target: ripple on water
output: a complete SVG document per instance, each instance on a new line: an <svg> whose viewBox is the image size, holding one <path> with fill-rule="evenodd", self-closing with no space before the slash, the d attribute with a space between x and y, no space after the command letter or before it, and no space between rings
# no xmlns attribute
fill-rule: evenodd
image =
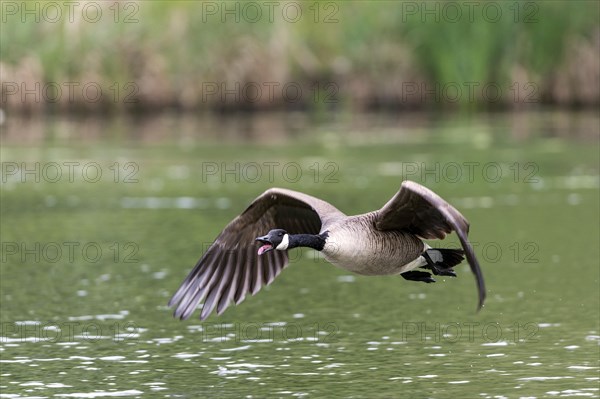
<svg viewBox="0 0 600 399"><path fill-rule="evenodd" d="M507 346L508 344L508 342L504 341L500 341L496 342L489 342L481 344L481 346Z"/></svg>
<svg viewBox="0 0 600 399"><path fill-rule="evenodd" d="M172 357L185 360L201 356L202 355L198 354L194 353L195 354L187 353L178 353L172 356Z"/></svg>
<svg viewBox="0 0 600 399"><path fill-rule="evenodd" d="M559 327L562 325L559 323L539 323L537 324L539 328L557 327Z"/></svg>
<svg viewBox="0 0 600 399"><path fill-rule="evenodd" d="M105 357L100 357L99 360L108 361L120 361L125 359L125 357L123 356L103 356Z"/></svg>
<svg viewBox="0 0 600 399"><path fill-rule="evenodd" d="M216 374L220 376L225 376L233 374L248 374L255 370L262 368L271 368L276 366L271 365L267 365L248 363L231 363L224 366L219 365L217 370L210 373L212 374Z"/></svg>
<svg viewBox="0 0 600 399"><path fill-rule="evenodd" d="M600 335L587 335L585 338L586 341L590 341L591 342L595 341L599 343L597 344L600 344Z"/></svg>
<svg viewBox="0 0 600 399"><path fill-rule="evenodd" d="M351 275L342 275L337 277L337 281L339 282L346 283L351 283L355 282L356 279L355 276Z"/></svg>
<svg viewBox="0 0 600 399"><path fill-rule="evenodd" d="M229 348L225 348L219 350L223 352L239 351L243 351L251 348L251 346L250 345L246 345L244 346ZM269 340L263 340L266 342L272 342Z"/></svg>
<svg viewBox="0 0 600 399"><path fill-rule="evenodd" d="M548 395L564 397L576 396L581 397L581 396L588 397L597 397L597 395L592 392L587 392L585 391L592 390L597 390L597 388L584 388L579 390L575 389L569 389L561 391L550 391L546 392Z"/></svg>
<svg viewBox="0 0 600 399"><path fill-rule="evenodd" d="M166 390L169 388L164 387L165 383L163 382L151 382L147 383L142 383L141 385L149 386L151 390L156 391L162 390Z"/></svg>
<svg viewBox="0 0 600 399"><path fill-rule="evenodd" d="M567 366L568 369L579 370L587 370L598 369L598 367L586 366L577 365Z"/></svg>
<svg viewBox="0 0 600 399"><path fill-rule="evenodd" d="M153 338L150 342L150 343L154 343L158 345L167 344L173 343L183 339L183 336L177 335L173 337L167 337Z"/></svg>
<svg viewBox="0 0 600 399"><path fill-rule="evenodd" d="M121 310L116 314L105 314L93 315L71 316L67 319L70 321L84 321L96 319L102 321L114 319L117 320L121 320L125 318L125 316L129 315L129 311L125 310Z"/></svg>
<svg viewBox="0 0 600 399"><path fill-rule="evenodd" d="M544 381L555 380L568 379L572 379L575 377L569 376L535 376L533 377L526 377L520 378L517 380L522 381Z"/></svg>
<svg viewBox="0 0 600 399"><path fill-rule="evenodd" d="M53 396L62 397L88 398L107 397L120 397L133 396L140 395L144 393L143 391L135 390L126 390L124 391L97 391L84 393L84 392L77 393L61 394L56 394Z"/></svg>

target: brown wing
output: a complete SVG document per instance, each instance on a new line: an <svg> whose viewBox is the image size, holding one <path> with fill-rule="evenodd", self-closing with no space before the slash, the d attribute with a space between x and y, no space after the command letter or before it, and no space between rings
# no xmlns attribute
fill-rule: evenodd
<svg viewBox="0 0 600 399"><path fill-rule="evenodd" d="M476 278L479 296L478 310L482 307L486 294L484 281L481 270L473 249L468 240L469 224L461 213L432 191L414 182L404 181L395 196L378 211L378 216L375 227L380 230L401 230L410 232L426 239L444 239L446 235L455 230L458 236L472 271Z"/></svg>
<svg viewBox="0 0 600 399"><path fill-rule="evenodd" d="M206 319L214 309L220 314L233 302L237 304L243 301L248 293L255 294L265 285L270 284L287 264L288 260L287 251L274 250L258 257L255 238L265 234L272 229L281 228L292 234L317 234L326 228L337 216L346 216L329 203L308 195L290 190L274 188L268 190L254 200L246 210L226 226L189 274L169 302L169 306L176 306L173 316L183 319L189 318L200 302L204 300L200 320Z"/></svg>

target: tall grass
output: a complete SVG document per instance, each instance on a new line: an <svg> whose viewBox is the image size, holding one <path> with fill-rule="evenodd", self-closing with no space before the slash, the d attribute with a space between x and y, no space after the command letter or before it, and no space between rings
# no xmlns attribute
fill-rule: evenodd
<svg viewBox="0 0 600 399"><path fill-rule="evenodd" d="M243 14L244 2L202 2L124 1L119 3L93 2L102 6L102 18L92 23L84 19L80 10L87 2L82 2L72 22L65 17L53 23L42 15L38 23L32 15L9 14L3 5L0 41L0 76L3 86L2 107L14 109L43 109L50 106L62 109L151 108L171 106L191 109L208 108L328 107L333 104L355 108L378 106L409 107L450 106L454 107L519 106L530 103L598 104L599 96L597 85L600 63L599 3L595 1L573 1L451 2L327 1L296 3L279 2L272 21L268 19L266 2L256 2L264 13L257 22L250 22L254 15ZM38 81L42 87L48 83L78 82L82 86L89 82L98 83L105 94L99 102L91 102L77 89L72 98L64 95L54 101L34 101L35 96L10 93L16 83L32 89ZM228 89L254 82L265 90L257 101L248 101L234 96L206 95L206 83L223 83ZM303 97L291 102L280 90L275 90L272 97L267 96L265 82L296 83L303 88ZM302 17L293 22L284 18L282 10L287 4L302 4ZM491 82L501 89L501 97L492 99L479 89ZM207 12L212 6L238 8L238 14L214 15ZM49 3L63 5L58 2L31 2L43 10ZM443 91L444 87L462 89L462 95ZM467 94L469 84L474 86L473 96ZM123 101L128 93L136 103Z"/></svg>

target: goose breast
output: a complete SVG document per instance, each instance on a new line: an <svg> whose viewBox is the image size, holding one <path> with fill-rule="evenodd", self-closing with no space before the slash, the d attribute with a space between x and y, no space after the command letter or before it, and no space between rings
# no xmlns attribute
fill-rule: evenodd
<svg viewBox="0 0 600 399"><path fill-rule="evenodd" d="M340 223L331 226L328 230L328 235L323 252L326 260L338 267L363 275L392 275L404 272L420 265L420 259L417 263L412 262L418 260L425 249L423 241L413 234L401 231L381 231L374 228L374 213L350 217Z"/></svg>

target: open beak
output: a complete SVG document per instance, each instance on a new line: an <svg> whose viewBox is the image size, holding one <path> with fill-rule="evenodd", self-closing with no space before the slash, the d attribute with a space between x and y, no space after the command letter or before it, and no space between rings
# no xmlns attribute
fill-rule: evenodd
<svg viewBox="0 0 600 399"><path fill-rule="evenodd" d="M274 249L274 248L267 235L261 237L257 237L255 240L262 243L263 244L258 250L258 255L261 255L270 251Z"/></svg>

